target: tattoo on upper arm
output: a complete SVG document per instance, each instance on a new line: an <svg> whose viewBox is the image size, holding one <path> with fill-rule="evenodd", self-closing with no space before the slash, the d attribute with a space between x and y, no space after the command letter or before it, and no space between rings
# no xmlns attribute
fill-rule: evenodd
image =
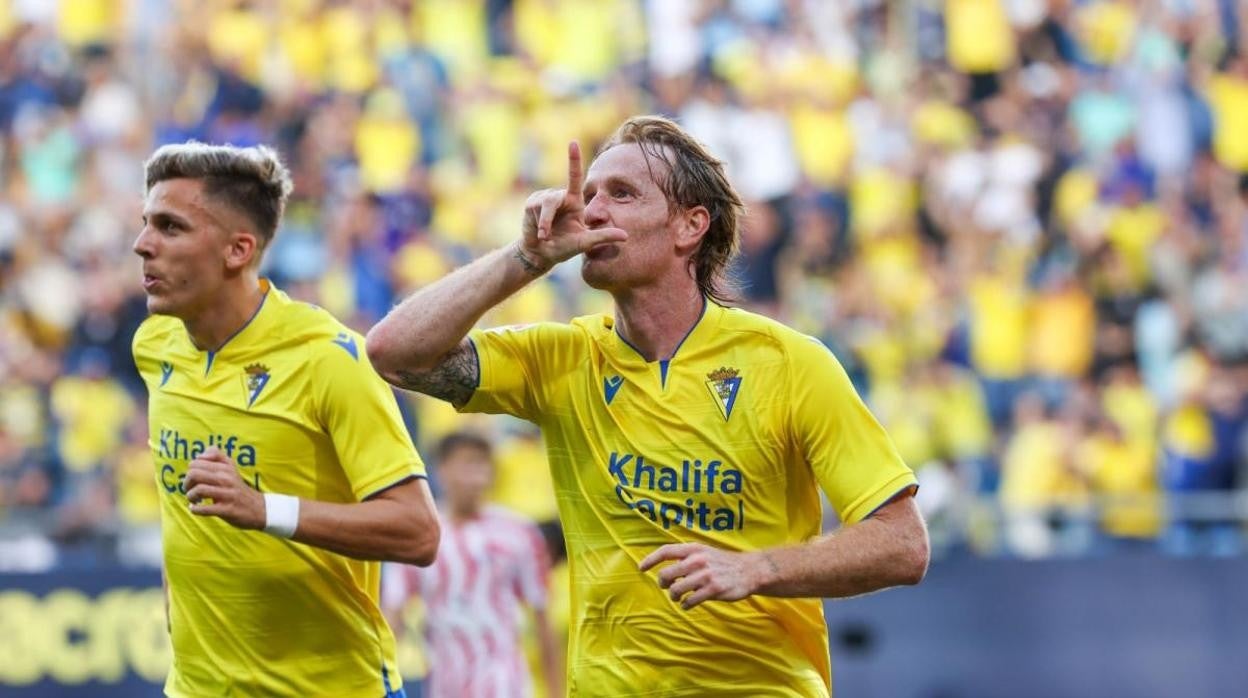
<svg viewBox="0 0 1248 698"><path fill-rule="evenodd" d="M401 388L425 394L451 403L457 407L462 407L472 396L479 382L480 369L477 355L469 340L465 339L454 349L447 354L438 365L428 371L417 372L400 369L394 373Z"/></svg>

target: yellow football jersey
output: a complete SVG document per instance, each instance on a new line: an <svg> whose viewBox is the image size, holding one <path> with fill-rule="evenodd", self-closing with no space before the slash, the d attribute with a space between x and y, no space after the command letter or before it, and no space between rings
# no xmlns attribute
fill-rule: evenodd
<svg viewBox="0 0 1248 698"><path fill-rule="evenodd" d="M133 341L134 360L149 389L150 441L159 495L174 658L164 690L176 698L277 695L380 698L400 689L402 682L395 668L395 641L378 607L380 564L356 560L261 532L237 529L220 519L190 514L183 481L190 460L213 445L232 458L244 480L259 490L337 503L356 502L425 471L403 424L392 392L368 363L362 336L345 328L324 310L292 300L265 280L266 296L252 319L217 352L201 352L192 343L180 319L153 315L142 324Z"/></svg>
<svg viewBox="0 0 1248 698"><path fill-rule="evenodd" d="M504 412L534 421L543 428L569 554L573 590L568 685L571 694L602 696L746 695L751 696L826 696L830 691L829 650L821 600L754 596L736 603L710 602L684 612L657 585L657 570L643 575L637 565L646 554L667 543L694 542L740 551L804 542L820 533L822 487L845 523L855 523L916 481L832 354L820 343L765 317L710 303L670 361L647 362L614 329L613 319L603 314L579 318L568 324L547 323L473 332L470 337L480 359L480 383L463 411Z"/></svg>

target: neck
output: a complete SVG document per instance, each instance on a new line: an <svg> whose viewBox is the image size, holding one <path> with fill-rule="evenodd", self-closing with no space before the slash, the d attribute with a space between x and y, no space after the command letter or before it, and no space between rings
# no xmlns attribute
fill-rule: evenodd
<svg viewBox="0 0 1248 698"><path fill-rule="evenodd" d="M200 351L216 351L253 318L264 296L264 292L257 276L248 274L236 283L228 283L222 287L220 294L214 298L211 306L195 317L183 318L183 322L193 343Z"/></svg>
<svg viewBox="0 0 1248 698"><path fill-rule="evenodd" d="M651 288L635 289L616 295L615 300L617 331L649 361L670 359L701 316L704 301L695 283L688 283L675 290L668 288Z"/></svg>
<svg viewBox="0 0 1248 698"><path fill-rule="evenodd" d="M478 502L452 502L450 508L451 519L457 522L468 521L476 518L480 515L481 507Z"/></svg>

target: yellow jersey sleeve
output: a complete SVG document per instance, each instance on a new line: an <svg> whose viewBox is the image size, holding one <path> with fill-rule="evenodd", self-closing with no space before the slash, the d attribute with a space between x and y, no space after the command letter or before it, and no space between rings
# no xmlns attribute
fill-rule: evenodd
<svg viewBox="0 0 1248 698"><path fill-rule="evenodd" d="M335 452L357 500L361 501L374 494L409 477L425 475L425 469L402 420L393 391L375 371L363 350L365 340L357 334L344 331L318 351L312 370L315 378L312 382L315 416L332 441Z"/></svg>
<svg viewBox="0 0 1248 698"><path fill-rule="evenodd" d="M789 359L792 392L791 417L793 437L843 523L852 524L864 518L899 492L917 484L914 474L904 462L890 438L858 395L842 366L829 349L812 337L790 342Z"/></svg>
<svg viewBox="0 0 1248 698"><path fill-rule="evenodd" d="M506 326L484 330L475 330L468 336L478 357L479 383L470 400L459 411L464 412L504 413L535 422L539 421L549 402L548 398L555 384L585 359L585 335L573 326L559 323L540 323L528 325Z"/></svg>

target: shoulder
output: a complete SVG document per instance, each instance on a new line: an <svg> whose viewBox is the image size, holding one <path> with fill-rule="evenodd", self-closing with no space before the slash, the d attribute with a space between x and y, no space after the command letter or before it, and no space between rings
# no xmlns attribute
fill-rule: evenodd
<svg viewBox="0 0 1248 698"><path fill-rule="evenodd" d="M370 428L363 417L371 412L364 410L363 405L394 404L395 399L388 385L380 378L369 360L362 335L340 323L327 311L310 309L301 311L303 323L288 335L286 341L298 344L288 355L298 365L291 368L302 374L304 388L313 410L324 418L331 414L337 414L366 430Z"/></svg>
<svg viewBox="0 0 1248 698"><path fill-rule="evenodd" d="M578 318L569 323L552 322L506 325L473 331L469 336L476 350L492 354L499 350L545 366L559 365L569 361L577 361L593 342L595 328L588 318Z"/></svg>
<svg viewBox="0 0 1248 698"><path fill-rule="evenodd" d="M132 339L132 351L136 357L143 355L162 345L177 332L184 331L181 321L174 317L166 315L151 315L138 326Z"/></svg>
<svg viewBox="0 0 1248 698"><path fill-rule="evenodd" d="M739 334L739 341L747 342L751 349L776 352L787 358L798 356L821 353L831 356L830 352L820 340L800 332L770 317L742 309L741 308L724 308L719 328L721 333Z"/></svg>
<svg viewBox="0 0 1248 698"><path fill-rule="evenodd" d="M355 401L372 394L379 380L368 359L363 337L322 308L302 301L293 301L283 294L269 301L277 300L264 341L273 360L285 365L290 372L299 374L312 405L318 408L327 408L344 400Z"/></svg>
<svg viewBox="0 0 1248 698"><path fill-rule="evenodd" d="M279 319L280 333L289 342L298 343L306 360L311 365L339 364L346 366L354 364L369 364L364 349L364 340L362 335L346 326L330 313L322 308L308 303L284 299Z"/></svg>
<svg viewBox="0 0 1248 698"><path fill-rule="evenodd" d="M573 318L567 326L571 330L589 337L595 337L610 334L614 327L614 318L604 313L596 313Z"/></svg>
<svg viewBox="0 0 1248 698"><path fill-rule="evenodd" d="M768 365L780 367L785 380L792 389L800 389L803 384L824 385L841 380L845 372L843 366L832 350L818 338L803 333L771 318L740 309L726 309L719 328L720 334L737 335L729 339L734 346L744 349L749 362L756 365Z"/></svg>
<svg viewBox="0 0 1248 698"><path fill-rule="evenodd" d="M576 317L569 323L549 321L504 325L483 329L478 333L484 336L523 337L539 341L558 341L590 336L594 333L595 319L600 325L605 315Z"/></svg>

